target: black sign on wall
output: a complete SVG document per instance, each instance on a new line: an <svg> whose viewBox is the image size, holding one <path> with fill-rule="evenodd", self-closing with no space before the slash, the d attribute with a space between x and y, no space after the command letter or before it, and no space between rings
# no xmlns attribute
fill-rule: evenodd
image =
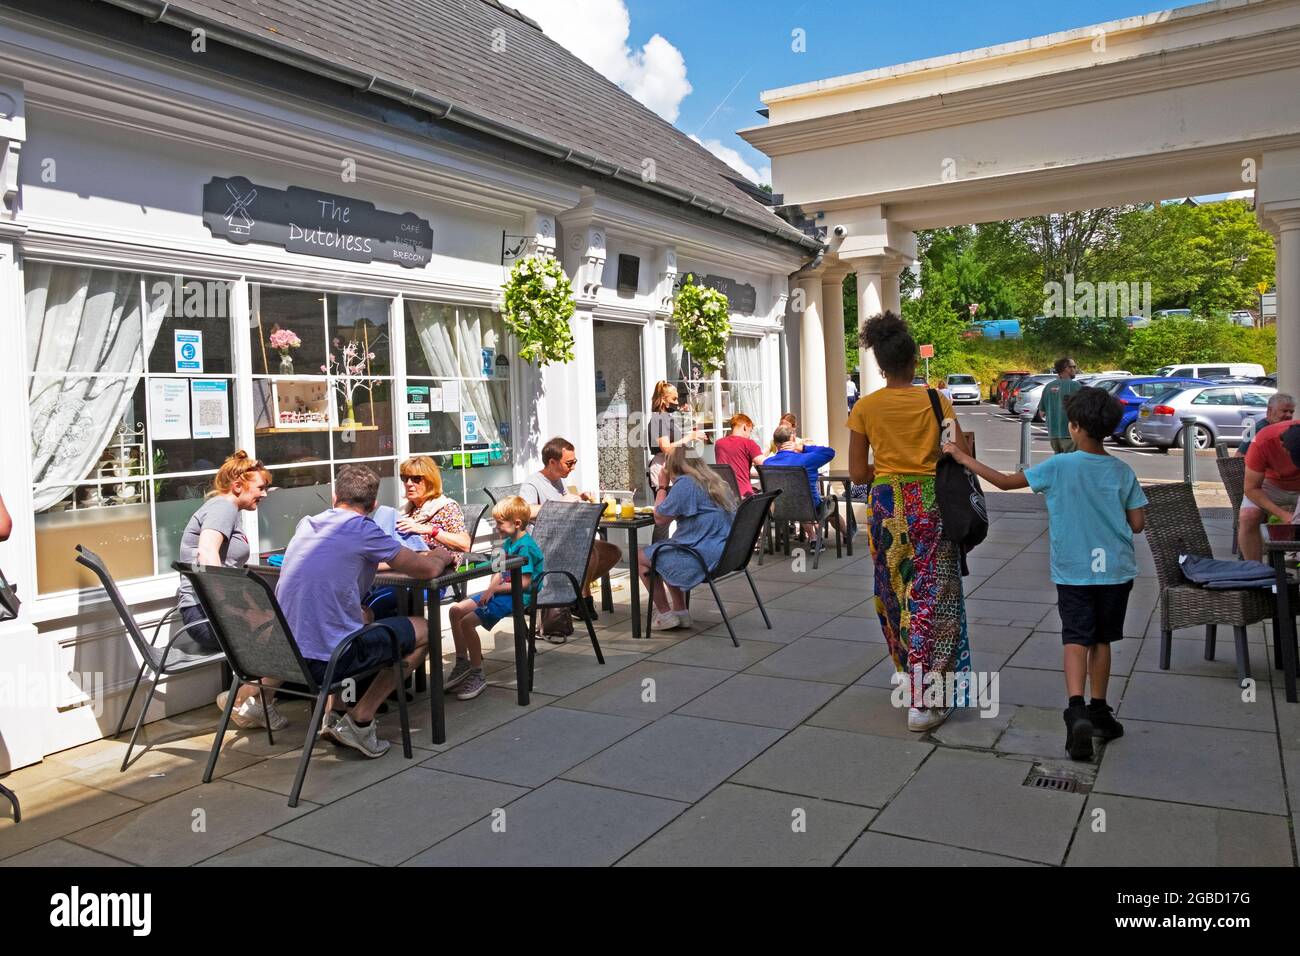
<svg viewBox="0 0 1300 956"><path fill-rule="evenodd" d="M715 289L726 295L731 311L743 314L753 314L756 308L756 291L753 286L727 277L711 275L701 275L688 272L680 275L677 281L678 289L686 280L687 276L692 276L695 284Z"/></svg>
<svg viewBox="0 0 1300 956"><path fill-rule="evenodd" d="M281 246L291 252L358 262L395 262L406 268L418 268L430 263L432 252L433 231L430 223L409 212L399 214L379 210L370 202L294 186L282 190L255 184L243 177L215 177L203 187L203 219L212 234L239 244L257 242Z"/></svg>

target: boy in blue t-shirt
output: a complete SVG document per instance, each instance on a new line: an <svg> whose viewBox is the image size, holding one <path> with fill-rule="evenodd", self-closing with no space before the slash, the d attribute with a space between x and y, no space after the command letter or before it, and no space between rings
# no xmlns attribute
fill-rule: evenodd
<svg viewBox="0 0 1300 956"><path fill-rule="evenodd" d="M1064 716L1067 732L1066 750L1074 760L1088 760L1093 755L1092 736L1107 740L1122 736L1123 728L1115 719L1105 699L1110 672L1110 643L1122 639L1128 598L1137 572L1132 536L1144 530L1146 498L1131 467L1106 453L1103 441L1117 426L1124 412L1120 402L1102 390L1088 387L1068 397L1065 404L1070 437L1077 445L1076 453L1056 456L1017 474L1003 474L972 458L951 442L943 449L972 472L1004 491L1027 487L1045 495L1049 517L1052 580L1057 586L1068 700ZM1083 693L1086 681L1091 681L1092 701L1085 707Z"/></svg>
<svg viewBox="0 0 1300 956"><path fill-rule="evenodd" d="M473 699L483 692L487 685L482 669L482 650L476 627L481 626L490 631L499 621L513 614L510 570L492 575L484 591L474 598L468 598L451 606L449 616L457 655L455 665L444 681L444 690L448 692L459 686L456 696L461 700ZM506 557L523 557L527 561L519 570L525 608L532 604L531 587L535 576L544 573L544 559L541 549L526 530L531 517L530 506L521 496L503 498L491 511L498 532L504 537L503 547Z"/></svg>

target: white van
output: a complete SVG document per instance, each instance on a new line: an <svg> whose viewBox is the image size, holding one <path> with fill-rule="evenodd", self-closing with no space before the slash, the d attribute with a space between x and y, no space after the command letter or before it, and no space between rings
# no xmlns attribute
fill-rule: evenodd
<svg viewBox="0 0 1300 956"><path fill-rule="evenodd" d="M1238 377L1262 377L1266 374L1263 366L1257 363L1216 363L1212 364L1195 364L1167 365L1157 370L1155 374L1162 377L1175 377L1198 378L1231 376Z"/></svg>

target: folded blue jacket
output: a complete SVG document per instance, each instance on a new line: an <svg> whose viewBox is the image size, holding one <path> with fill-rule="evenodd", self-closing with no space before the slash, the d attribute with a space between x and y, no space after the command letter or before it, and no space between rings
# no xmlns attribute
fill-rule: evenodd
<svg viewBox="0 0 1300 956"><path fill-rule="evenodd" d="M1217 590L1222 589L1260 588L1269 587L1275 582L1274 570L1268 565L1257 561L1241 560L1225 560L1195 555L1180 555L1179 561L1184 578L1191 583Z"/></svg>

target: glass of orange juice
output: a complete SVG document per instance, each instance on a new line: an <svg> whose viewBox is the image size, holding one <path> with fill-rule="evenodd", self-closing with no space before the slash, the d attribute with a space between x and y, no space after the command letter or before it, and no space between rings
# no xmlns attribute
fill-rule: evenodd
<svg viewBox="0 0 1300 956"><path fill-rule="evenodd" d="M635 507L632 501L628 500L623 502L621 509L621 517L625 520L631 520L635 515Z"/></svg>

